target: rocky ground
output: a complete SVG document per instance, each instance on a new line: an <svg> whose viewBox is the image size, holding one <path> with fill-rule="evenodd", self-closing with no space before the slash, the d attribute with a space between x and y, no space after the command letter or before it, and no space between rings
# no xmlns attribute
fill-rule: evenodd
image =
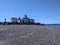
<svg viewBox="0 0 60 45"><path fill-rule="evenodd" d="M3 25L5 26L0 25L0 45L60 45L60 28L56 27L49 27L45 26L33 25Z"/></svg>

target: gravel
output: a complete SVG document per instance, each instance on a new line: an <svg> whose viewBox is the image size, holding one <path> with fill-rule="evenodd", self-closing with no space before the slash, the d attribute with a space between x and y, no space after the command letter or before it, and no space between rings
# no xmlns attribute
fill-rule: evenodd
<svg viewBox="0 0 60 45"><path fill-rule="evenodd" d="M3 26L4 25L0 26L0 45L60 45L60 28L56 27L40 26L41 25L5 25Z"/></svg>

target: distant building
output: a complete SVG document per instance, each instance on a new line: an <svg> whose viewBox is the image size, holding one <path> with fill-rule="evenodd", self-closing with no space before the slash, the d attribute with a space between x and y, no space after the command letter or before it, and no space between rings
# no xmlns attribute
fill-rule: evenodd
<svg viewBox="0 0 60 45"><path fill-rule="evenodd" d="M20 16L17 20L18 23L21 23L21 19Z"/></svg>
<svg viewBox="0 0 60 45"><path fill-rule="evenodd" d="M26 16L28 15L24 15L24 16L21 20L20 16L19 18L15 18L13 17L11 18L11 22L23 23L26 24L30 23L34 23L34 19L31 19Z"/></svg>
<svg viewBox="0 0 60 45"><path fill-rule="evenodd" d="M12 17L11 20L11 22L17 22L17 18L16 17Z"/></svg>
<svg viewBox="0 0 60 45"><path fill-rule="evenodd" d="M26 16L28 15L25 15L22 20L23 20L23 23L34 23L34 19L31 19Z"/></svg>

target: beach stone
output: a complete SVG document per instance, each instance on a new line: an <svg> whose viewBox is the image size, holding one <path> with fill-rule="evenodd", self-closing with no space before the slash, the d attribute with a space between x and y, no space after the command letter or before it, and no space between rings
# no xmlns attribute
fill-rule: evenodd
<svg viewBox="0 0 60 45"><path fill-rule="evenodd" d="M0 28L0 45L60 45L60 28L56 27L40 26L34 25L7 25L2 28ZM1 27L1 26L0 25L0 27Z"/></svg>

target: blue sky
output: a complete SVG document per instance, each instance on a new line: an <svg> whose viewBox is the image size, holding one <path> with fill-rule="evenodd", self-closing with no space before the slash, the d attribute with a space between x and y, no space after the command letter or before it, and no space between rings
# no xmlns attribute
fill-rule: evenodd
<svg viewBox="0 0 60 45"><path fill-rule="evenodd" d="M26 13L28 16L29 17L35 19L36 22L46 23L44 24L49 23L60 23L60 0L0 0L0 21L2 21L3 23L5 17L7 20L7 21L11 21L10 18L13 17L19 17L20 15L21 19Z"/></svg>

